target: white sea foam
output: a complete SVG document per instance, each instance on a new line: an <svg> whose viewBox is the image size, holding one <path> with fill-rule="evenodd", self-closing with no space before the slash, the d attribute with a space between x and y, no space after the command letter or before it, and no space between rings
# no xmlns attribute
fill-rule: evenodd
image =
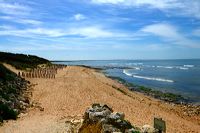
<svg viewBox="0 0 200 133"><path fill-rule="evenodd" d="M125 74L128 76L130 76L136 78L144 79L149 80L159 81L164 82L168 82L172 83L175 81L172 80L160 78L151 77L143 76L136 75L136 73L131 73L127 71L129 70L124 69L123 72Z"/></svg>
<svg viewBox="0 0 200 133"><path fill-rule="evenodd" d="M151 80L164 82L168 82L173 83L175 81L172 80L160 78L151 77L143 76L136 75L132 75L133 77L142 79Z"/></svg>
<svg viewBox="0 0 200 133"><path fill-rule="evenodd" d="M141 68L139 67L129 67L132 69L137 70L141 70Z"/></svg>
<svg viewBox="0 0 200 133"><path fill-rule="evenodd" d="M127 63L124 65L133 66L140 66L144 64L142 63Z"/></svg>
<svg viewBox="0 0 200 133"><path fill-rule="evenodd" d="M188 68L186 67L179 67L179 69L184 70L188 70Z"/></svg>
<svg viewBox="0 0 200 133"><path fill-rule="evenodd" d="M156 67L161 68L172 69L175 67L171 66L158 66Z"/></svg>
<svg viewBox="0 0 200 133"><path fill-rule="evenodd" d="M109 65L118 65L118 63L109 63Z"/></svg>
<svg viewBox="0 0 200 133"><path fill-rule="evenodd" d="M143 65L143 63L137 63L135 64L142 65Z"/></svg>
<svg viewBox="0 0 200 133"><path fill-rule="evenodd" d="M194 67L194 65L184 65L184 67Z"/></svg>
<svg viewBox="0 0 200 133"><path fill-rule="evenodd" d="M165 68L172 69L174 67L170 66L166 66Z"/></svg>
<svg viewBox="0 0 200 133"><path fill-rule="evenodd" d="M138 67L132 67L136 70L140 70L142 68Z"/></svg>
<svg viewBox="0 0 200 133"><path fill-rule="evenodd" d="M123 72L125 74L128 76L132 76L133 74L128 72L128 70L124 69Z"/></svg>

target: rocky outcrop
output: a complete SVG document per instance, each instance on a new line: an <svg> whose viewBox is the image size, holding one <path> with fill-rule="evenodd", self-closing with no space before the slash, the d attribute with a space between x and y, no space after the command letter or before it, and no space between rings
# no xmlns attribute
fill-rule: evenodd
<svg viewBox="0 0 200 133"><path fill-rule="evenodd" d="M124 119L125 117L124 113L115 113L111 108L106 105L97 104L93 104L92 106L87 109L84 115L84 120L80 129L79 130L80 133L111 133L115 132L132 133L137 132L131 124L131 123Z"/></svg>

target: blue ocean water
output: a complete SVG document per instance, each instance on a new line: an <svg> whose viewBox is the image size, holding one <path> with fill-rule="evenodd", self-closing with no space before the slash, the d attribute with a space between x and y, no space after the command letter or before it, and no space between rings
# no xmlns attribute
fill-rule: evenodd
<svg viewBox="0 0 200 133"><path fill-rule="evenodd" d="M176 94L180 94L187 98L188 98L193 102L199 104L200 102L200 60L196 59L188 59L182 60L184 59L180 60L102 60L80 61L73 61L61 62L57 62L55 63L70 65L84 65L93 67L104 68L107 74L111 76L116 76L124 79L127 81L137 85L143 85L141 86L151 87L152 89L159 90L166 92L171 92Z"/></svg>

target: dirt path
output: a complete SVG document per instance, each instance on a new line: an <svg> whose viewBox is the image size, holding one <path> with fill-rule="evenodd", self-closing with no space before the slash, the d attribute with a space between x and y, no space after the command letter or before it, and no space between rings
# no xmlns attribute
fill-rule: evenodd
<svg viewBox="0 0 200 133"><path fill-rule="evenodd" d="M193 132L198 133L200 130L199 116L197 117L190 117L182 115L179 111L180 109L176 107L145 96L141 94L128 91L125 87L114 81L105 77L103 74L96 72L91 69L80 67L71 66L59 71L55 79L28 79L31 83L35 85L33 89L32 101L36 101L41 108L33 108L29 109L28 113L16 121L9 121L3 125L0 129L0 133L60 133L67 132L69 129L68 121L72 119L80 119L85 110L89 106L93 103L103 103L107 104L112 107L115 111L120 112L124 112L126 117L132 124L140 127L146 124L153 125L153 117L162 117L166 121L167 125L167 133L188 133ZM121 91L117 90L121 88Z"/></svg>

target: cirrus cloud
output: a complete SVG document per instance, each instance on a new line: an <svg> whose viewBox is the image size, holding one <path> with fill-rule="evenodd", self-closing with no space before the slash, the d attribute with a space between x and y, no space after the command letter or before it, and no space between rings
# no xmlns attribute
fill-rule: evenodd
<svg viewBox="0 0 200 133"><path fill-rule="evenodd" d="M167 41L173 44L176 44L190 47L199 48L200 48L200 46L197 41L192 40L188 38L182 33L178 30L178 28L172 25L165 23L156 23L158 24L154 24L146 26L141 29L142 32L154 35L160 37L165 41Z"/></svg>
<svg viewBox="0 0 200 133"><path fill-rule="evenodd" d="M30 7L18 4L19 3L10 3L3 0L0 0L0 13L11 15L25 15L29 14L32 9Z"/></svg>
<svg viewBox="0 0 200 133"><path fill-rule="evenodd" d="M156 23L158 24L154 24L146 26L145 27L141 29L141 31L154 34L155 35L170 39L177 40L184 38L178 33L178 32L176 27L172 25L165 23Z"/></svg>
<svg viewBox="0 0 200 133"><path fill-rule="evenodd" d="M170 15L181 15L185 16L194 17L198 19L200 19L200 1L196 0L189 0L191 1L185 0L91 0L92 3L97 4L109 4L121 6L132 7L144 7L144 6L151 9L152 8L158 9L165 12L170 13Z"/></svg>
<svg viewBox="0 0 200 133"><path fill-rule="evenodd" d="M117 33L113 31L105 30L105 29L98 26L91 26L77 27L73 27L61 29L57 28L58 29L46 28L36 28L18 29L17 28L7 25L3 25L5 26L0 26L0 36L9 36L28 37L53 37L74 36L78 38L116 38L123 37L121 38L128 37L128 34L122 33Z"/></svg>

